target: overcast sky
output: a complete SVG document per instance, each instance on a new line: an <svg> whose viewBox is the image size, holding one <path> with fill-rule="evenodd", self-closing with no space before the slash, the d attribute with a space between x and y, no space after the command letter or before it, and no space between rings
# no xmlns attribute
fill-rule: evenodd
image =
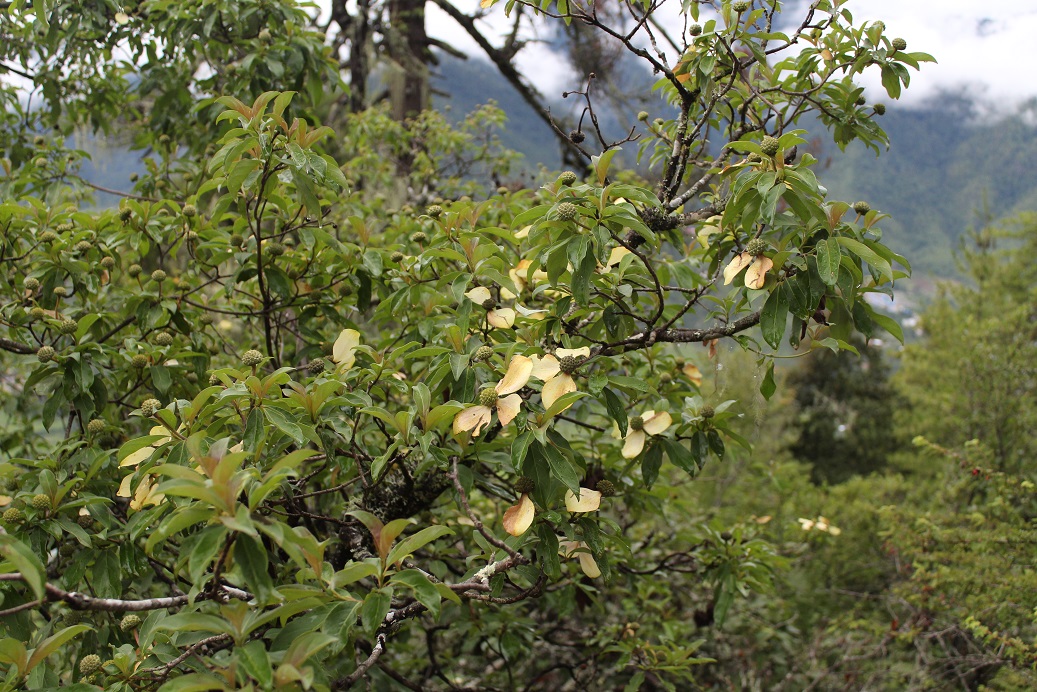
<svg viewBox="0 0 1037 692"><path fill-rule="evenodd" d="M938 65L926 64L920 73L912 73L912 85L900 100L907 105L916 105L942 90L958 91L967 86L976 96L1004 107L1037 96L1037 0L850 0L847 4L857 22L864 20L883 20L891 37L903 37L908 43L908 50L928 52L938 60ZM530 44L520 55L523 70L547 96L557 97L562 90L575 86L569 77L557 69L545 69L545 65L555 64L544 45ZM430 33L453 44L471 55L480 55L479 48L451 20L429 4ZM493 41L508 27L501 2L494 8L497 30L489 23L483 26ZM478 0L458 0L459 9L474 11L478 6ZM883 96L877 73L867 84L876 86L873 99Z"/></svg>

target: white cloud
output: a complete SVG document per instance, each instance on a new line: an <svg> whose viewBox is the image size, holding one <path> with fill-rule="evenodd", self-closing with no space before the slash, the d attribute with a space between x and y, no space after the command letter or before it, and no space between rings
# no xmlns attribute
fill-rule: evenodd
<svg viewBox="0 0 1037 692"><path fill-rule="evenodd" d="M924 51L934 56L939 64L925 64L919 72L912 71L911 86L901 99L906 104L916 104L945 90L958 91L967 86L975 97L1007 107L1037 95L1037 3L1003 0L988 0L979 3L967 0L868 0L848 3L855 20L884 20L889 35L905 38L909 51ZM870 75L866 81L876 97L881 93L877 75Z"/></svg>
<svg viewBox="0 0 1037 692"><path fill-rule="evenodd" d="M925 51L937 58L938 64L926 63L919 72L911 71L912 83L900 100L907 105L917 105L943 91L959 91L966 87L975 97L1003 107L1012 106L1037 94L1037 3L1017 0L989 0L979 3L969 0L851 0L843 6L852 11L855 22L883 20L890 36L905 38L909 51ZM562 69L550 50L541 43L533 42L520 53L519 65L523 73L548 96L556 97L574 85L568 70ZM450 18L430 4L427 9L431 32L474 57L482 56L481 50ZM500 2L481 25L490 39L496 43L510 27ZM884 96L877 71L866 71L864 81L876 101ZM461 10L474 11L478 0L465 0L458 5ZM796 8L789 2L787 16L795 16ZM539 18L539 25L555 20Z"/></svg>

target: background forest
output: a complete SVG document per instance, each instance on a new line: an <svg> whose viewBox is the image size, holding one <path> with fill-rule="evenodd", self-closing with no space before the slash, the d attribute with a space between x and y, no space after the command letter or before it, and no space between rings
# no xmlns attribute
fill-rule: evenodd
<svg viewBox="0 0 1037 692"><path fill-rule="evenodd" d="M896 101L933 59L880 22L855 20L855 2L532 3L338 2L309 6L283 0L92 2L3 2L0 27L3 91L0 316L0 689L227 690L452 689L1029 690L1037 687L1037 263L1037 180L1026 174L1036 146L1032 102L986 119L967 96L945 94L909 110ZM573 79L565 97L540 91L515 56L545 42ZM431 6L483 50L467 59L429 27Z"/></svg>

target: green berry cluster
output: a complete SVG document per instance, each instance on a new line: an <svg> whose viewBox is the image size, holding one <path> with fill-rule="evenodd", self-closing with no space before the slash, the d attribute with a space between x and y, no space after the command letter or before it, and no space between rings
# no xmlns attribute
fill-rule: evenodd
<svg viewBox="0 0 1037 692"><path fill-rule="evenodd" d="M34 292L39 289L40 283L38 279L31 277L29 277L24 280L23 284L26 290Z"/></svg>
<svg viewBox="0 0 1037 692"><path fill-rule="evenodd" d="M768 248L767 242L760 238L754 238L746 244L745 252L751 255L756 256L762 255Z"/></svg>
<svg viewBox="0 0 1037 692"><path fill-rule="evenodd" d="M131 362L132 367L139 369L143 369L149 365L149 360L147 356L142 354L137 354L132 357Z"/></svg>
<svg viewBox="0 0 1037 692"><path fill-rule="evenodd" d="M37 358L41 363L45 363L53 360L55 356L55 351L52 347L48 346L42 346L37 352Z"/></svg>
<svg viewBox="0 0 1037 692"><path fill-rule="evenodd" d="M45 511L50 509L52 505L51 499L47 494L40 493L33 496L31 500L31 504L33 508L39 511Z"/></svg>
<svg viewBox="0 0 1037 692"><path fill-rule="evenodd" d="M81 674L85 675L89 675L101 668L102 662L101 658L95 654L89 654L81 659L79 663L79 669Z"/></svg>
<svg viewBox="0 0 1037 692"><path fill-rule="evenodd" d="M249 349L241 357L242 364L249 367L254 367L264 362L265 358L261 352L255 349Z"/></svg>
<svg viewBox="0 0 1037 692"><path fill-rule="evenodd" d="M473 362L481 362L489 360L493 356L494 352L493 348L487 345L483 345L476 350L472 358Z"/></svg>
<svg viewBox="0 0 1037 692"><path fill-rule="evenodd" d="M764 155L772 157L777 154L780 148L780 143L778 139L772 136L768 135L762 138L760 145Z"/></svg>
<svg viewBox="0 0 1037 692"><path fill-rule="evenodd" d="M479 393L479 404L483 406L490 407L494 406L497 402L498 398L498 392L492 387L486 387Z"/></svg>
<svg viewBox="0 0 1037 692"><path fill-rule="evenodd" d="M858 214L863 215L868 213L871 209L870 204L865 201L858 201L853 204L853 210Z"/></svg>
<svg viewBox="0 0 1037 692"><path fill-rule="evenodd" d="M141 403L141 413L146 417L154 417L161 408L161 403L156 399L152 398L148 398Z"/></svg>
<svg viewBox="0 0 1037 692"><path fill-rule="evenodd" d="M104 420L95 418L89 421L87 425L87 432L93 435L98 435L105 431L106 424Z"/></svg>
<svg viewBox="0 0 1037 692"><path fill-rule="evenodd" d="M576 182L578 178L575 172L571 171L566 171L559 175L558 181L561 185L570 186Z"/></svg>
<svg viewBox="0 0 1037 692"><path fill-rule="evenodd" d="M611 497L616 494L616 490L614 484L607 480L602 480L597 483L596 487L597 491L601 493L603 497Z"/></svg>
<svg viewBox="0 0 1037 692"><path fill-rule="evenodd" d="M577 356L564 356L559 361L559 369L564 373L570 375L574 373L582 364L585 360L581 357Z"/></svg>
<svg viewBox="0 0 1037 692"><path fill-rule="evenodd" d="M139 615L131 613L124 616L119 623L119 629L125 632L135 629L140 626L142 621Z"/></svg>
<svg viewBox="0 0 1037 692"><path fill-rule="evenodd" d="M532 492L535 488L535 483L531 478L524 476L520 476L516 481L514 488L520 494L526 494Z"/></svg>
<svg viewBox="0 0 1037 692"><path fill-rule="evenodd" d="M173 335L168 332L163 331L157 333L154 340L156 345L161 347L165 347L169 346L173 344L174 339Z"/></svg>
<svg viewBox="0 0 1037 692"><path fill-rule="evenodd" d="M151 274L151 279L157 283L160 283L166 280L167 276L166 271L159 269L155 269Z"/></svg>
<svg viewBox="0 0 1037 692"><path fill-rule="evenodd" d="M558 218L564 221L574 221L578 215L578 209L572 202L564 202L557 206L557 212Z"/></svg>
<svg viewBox="0 0 1037 692"><path fill-rule="evenodd" d="M443 208L439 205L431 205L426 209L425 214L433 218L438 218L443 214Z"/></svg>

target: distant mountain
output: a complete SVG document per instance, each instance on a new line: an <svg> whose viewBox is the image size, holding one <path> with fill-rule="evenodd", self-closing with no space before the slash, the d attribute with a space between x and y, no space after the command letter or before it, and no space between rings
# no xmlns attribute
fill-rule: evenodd
<svg viewBox="0 0 1037 692"><path fill-rule="evenodd" d="M852 145L844 152L829 144L811 152L821 161L819 175L834 199L863 200L894 218L881 224L889 245L912 261L916 276L955 277L957 271L953 257L962 234L972 227L1025 210L1037 210L1037 176L1033 172L1037 154L1037 100L1013 113L999 116L987 115L966 97L948 94L917 110L890 105L880 122L890 136L891 148L880 157L860 145ZM503 144L524 154L527 175L541 165L553 170L561 166L560 149L552 131L488 62L474 58L463 60L443 55L433 83L438 93L434 103L459 118L492 98L509 114ZM139 154L86 137L75 144L91 152L94 161L84 167L83 176L100 186L128 190L130 173L143 170ZM629 126L604 106L598 115L607 134L623 133ZM575 104L555 97L551 107L555 113L570 115ZM118 198L99 193L98 205L116 204ZM629 143L624 149L633 158L638 145Z"/></svg>
<svg viewBox="0 0 1037 692"><path fill-rule="evenodd" d="M1011 115L983 116L972 102L958 96L946 95L922 109L890 108L880 122L890 136L891 148L880 157L858 145L851 145L846 152L838 152L833 145L825 153L831 156L829 169L822 176L834 197L850 200L863 199L894 218L881 224L891 246L910 260L917 272L946 276L958 273L952 256L964 231L1025 210L1037 210L1037 176L1033 173L1037 152L1037 102L1031 102Z"/></svg>

